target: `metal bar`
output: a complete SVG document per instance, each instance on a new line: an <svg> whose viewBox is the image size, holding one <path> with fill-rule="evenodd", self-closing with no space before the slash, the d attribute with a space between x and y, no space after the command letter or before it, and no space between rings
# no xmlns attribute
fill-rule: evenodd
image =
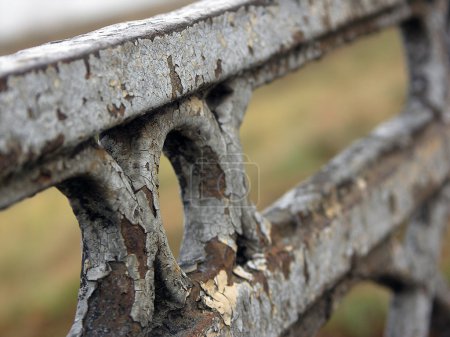
<svg viewBox="0 0 450 337"><path fill-rule="evenodd" d="M434 336L445 337L450 336L450 324L449 326L450 318L450 289L447 281L440 275L435 283L435 297L432 310L431 331Z"/></svg>
<svg viewBox="0 0 450 337"><path fill-rule="evenodd" d="M404 291L396 295L393 299L391 305L391 311L389 316L385 336L387 337L406 336L427 337L428 333L431 315L432 301L429 293L423 289L416 289L408 291Z"/></svg>
<svg viewBox="0 0 450 337"><path fill-rule="evenodd" d="M386 0L355 2L343 0L298 1L292 0L265 1L247 0L203 1L172 13L146 20L115 25L68 40L52 43L0 58L0 177L45 157L51 156L116 125L237 74L259 67L264 63L279 56L294 53L289 59L289 67L280 67L274 72L262 71L255 82L264 83L328 51L331 46L412 16L420 6L410 6L406 0Z"/></svg>
<svg viewBox="0 0 450 337"><path fill-rule="evenodd" d="M367 254L387 236L391 234L409 215L447 179L450 171L450 126L428 111L403 114L377 128L371 135L355 144L334 159L322 170L306 182L288 193L271 207L265 214L272 223L272 244L266 252L255 256L235 270L226 272L223 266L218 264L215 272L207 273L197 271L189 275L195 285L178 320L171 320L170 326L173 331L201 335L208 329L216 329L220 332L231 331L236 334L253 333L263 336L273 336L279 334L287 328L331 287L352 269L353 261ZM2 196L24 196L60 182L78 173L77 165L88 171L89 162L77 157L77 152L43 165L37 170L18 175L2 188ZM210 308L214 305L214 297L220 289L232 297L222 316L216 312L199 310L197 301ZM150 328L155 333L164 333L167 310L159 307ZM245 321L258 322L261 317L273 324L269 327L260 325L246 326ZM2 200L8 204L15 200Z"/></svg>
<svg viewBox="0 0 450 337"><path fill-rule="evenodd" d="M432 306L436 326L448 317L448 289L434 275L439 231L412 223L405 249L386 249L386 242L409 216L448 182L450 171L450 122L448 116L448 90L447 1L374 0L358 2L342 0L297 1L293 0L208 0L156 18L111 26L79 37L38 47L0 59L0 209L55 184L69 196L82 228L87 262L83 266L83 281L76 320L71 335L95 334L104 335L117 328L133 335L246 335L273 336L298 332L312 335L329 316L338 299L360 278L386 279L387 275L406 286L396 295L390 323L402 317L403 324L387 330L391 336L417 333L425 336ZM246 198L234 204L227 193L241 194L244 188L237 174L222 174L230 167L219 155L240 152L238 130L253 88L268 82L319 57L339 45L376 30L402 22L411 74L410 97L405 111L341 153L314 176L285 195L261 215ZM172 160L181 182L191 177L196 183L182 189L187 212L186 233L182 256L189 278L182 272L170 253L157 208L157 166L163 148ZM201 170L192 175L191 168L205 148L218 165L207 175ZM211 200L194 209L185 194L195 195L194 201L203 201L199 187L204 185ZM447 207L440 204L427 220L440 224ZM114 291L126 285L125 305ZM215 176L225 176L217 192ZM124 123L143 115L133 123Z"/></svg>
<svg viewBox="0 0 450 337"><path fill-rule="evenodd" d="M408 226L405 239L403 254L395 254L403 257L397 264L415 279L422 282L412 286L395 289L395 294L391 304L385 335L389 337L404 336L428 336L433 302L437 285L435 281L438 268L437 264L444 230L449 219L448 205L450 200L450 190L447 186L437 197L429 199L419 210Z"/></svg>
<svg viewBox="0 0 450 337"><path fill-rule="evenodd" d="M186 317L170 321L172 334L178 325L183 327L185 333L201 335L209 329L219 336L229 330L234 335L254 334L260 336L275 336L280 334L292 324L314 303L319 299L353 268L353 262L369 253L372 249L399 227L420 204L440 187L447 178L450 171L449 149L450 131L449 126L426 115L404 114L381 126L365 139L355 144L331 161L329 165L305 183L288 193L264 214L272 223L272 246L262 255L256 256L240 268L232 277L219 271L213 280L204 280L199 273L189 275L199 289L192 294L202 294L194 298L207 306L214 302L214 296L221 291L229 298L221 314L232 322L229 326L217 316L199 313L189 317L191 323L185 321ZM154 331L161 334L168 333L167 328L159 326ZM271 322L270 326L262 324L248 324L248 322Z"/></svg>

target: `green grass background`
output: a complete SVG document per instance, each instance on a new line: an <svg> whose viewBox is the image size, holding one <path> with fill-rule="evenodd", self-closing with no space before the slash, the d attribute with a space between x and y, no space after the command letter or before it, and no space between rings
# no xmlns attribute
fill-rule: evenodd
<svg viewBox="0 0 450 337"><path fill-rule="evenodd" d="M253 184L252 197L259 209L263 209L290 188L311 174L354 140L363 136L379 123L400 111L405 101L406 75L400 36L396 30L388 30L336 51L322 60L256 91L249 108L241 131L244 150L248 159L258 167L259 173L253 172ZM51 189L18 204L0 214L0 335L5 337L64 336L71 324L75 310L80 268L80 235L77 224L67 201L57 190ZM337 336L360 337L379 336L382 332L389 296L387 291L369 284L364 284L355 288L346 298L322 332L321 336ZM177 182L169 163L164 158L160 170L161 187L160 192L163 217L173 251L177 254L182 232L182 211ZM450 274L449 252L445 252L443 268Z"/></svg>

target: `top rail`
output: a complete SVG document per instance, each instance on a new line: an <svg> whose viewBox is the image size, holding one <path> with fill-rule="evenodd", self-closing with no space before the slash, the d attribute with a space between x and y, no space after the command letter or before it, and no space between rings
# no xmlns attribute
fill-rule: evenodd
<svg viewBox="0 0 450 337"><path fill-rule="evenodd" d="M269 81L321 55L336 44L388 25L395 24L413 14L414 8L408 1L394 0L362 1L328 0L306 1L284 0L275 1L261 0L210 1L196 3L171 13L145 20L118 24L67 40L47 44L0 58L0 177L23 166L52 155L66 148L75 146L99 133L180 98L246 71L253 72L255 86Z"/></svg>

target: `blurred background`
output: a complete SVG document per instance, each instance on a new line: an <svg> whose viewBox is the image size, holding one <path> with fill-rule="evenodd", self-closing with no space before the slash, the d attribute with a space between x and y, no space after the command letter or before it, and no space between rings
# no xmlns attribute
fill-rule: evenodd
<svg viewBox="0 0 450 337"><path fill-rule="evenodd" d="M259 176L252 177L252 181L258 180L258 188L252 189L252 197L261 211L287 190L316 171L332 157L356 139L363 136L382 121L401 111L405 98L407 79L400 35L396 29L390 29L335 51L324 59L256 91L249 108L241 132L244 151L248 160L259 167ZM55 189L49 189L0 213L0 337L44 337L65 336L72 322L75 311L81 261L80 234L77 223L66 199ZM141 19L185 5L194 1L142 0L18 0L10 1L0 0L0 55L9 54L21 49L54 40L63 39L121 21ZM356 287L344 300L320 335L342 337L381 337L390 295L388 291L372 284L365 283ZM172 250L177 255L182 234L182 209L176 177L168 161L163 157L160 169L160 193L162 214ZM450 250L443 252L442 267L450 280Z"/></svg>

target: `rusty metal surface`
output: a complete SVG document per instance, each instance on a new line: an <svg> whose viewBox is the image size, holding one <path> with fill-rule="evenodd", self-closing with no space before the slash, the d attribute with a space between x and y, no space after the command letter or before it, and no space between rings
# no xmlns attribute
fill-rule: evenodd
<svg viewBox="0 0 450 337"><path fill-rule="evenodd" d="M68 40L52 43L0 58L0 177L23 165L53 155L98 133L165 104L175 99L189 94L247 70L257 67L271 59L297 51L289 66L262 72L260 82L267 82L273 71L281 75L330 49L327 40L346 40L387 25L396 23L401 19L411 16L414 10L406 1L396 0L363 1L355 3L343 0L309 2L292 0L262 1L229 0L225 1L202 1L175 12L147 20L116 25ZM350 30L354 24L366 28Z"/></svg>
<svg viewBox="0 0 450 337"><path fill-rule="evenodd" d="M218 1L209 0L153 19L116 25L72 39L31 49L0 59L0 210L51 186L56 186L68 197L79 222L83 241L83 264L76 317L69 336L246 336L313 335L327 319L338 301L354 283L367 278L391 287L396 293L386 334L392 337L417 331L424 336L431 320L432 328L441 330L450 317L450 292L435 267L441 232L449 215L447 209L450 169L450 139L448 30L448 1L367 0L359 2L339 0L301 1L240 0ZM403 32L410 77L409 98L403 112L345 150L311 178L285 194L263 213L258 212L247 196L239 172L244 172L239 132L253 89L302 66L337 46L390 25L399 25ZM185 230L179 263L175 260L167 243L159 209L158 168L162 152L169 158L180 181L185 214ZM408 223L405 243L393 242L397 229Z"/></svg>

